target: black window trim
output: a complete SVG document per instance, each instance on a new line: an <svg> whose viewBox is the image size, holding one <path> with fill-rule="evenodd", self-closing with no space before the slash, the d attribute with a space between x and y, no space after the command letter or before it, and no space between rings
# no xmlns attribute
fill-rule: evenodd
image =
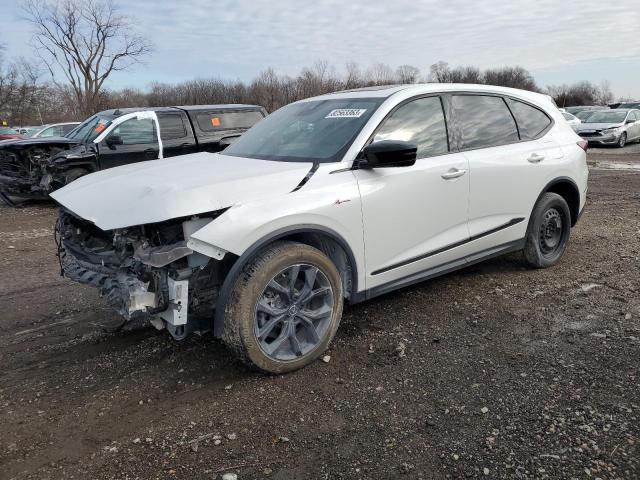
<svg viewBox="0 0 640 480"><path fill-rule="evenodd" d="M440 92L432 92L418 95L403 100L393 107L378 124L363 146L356 158L357 159L361 159L362 151L365 147L371 144L376 135L387 120L391 116L402 107L407 104L420 99L427 98L438 97L441 105L445 126L445 131L447 139L447 151L436 155L429 155L416 158L416 160L421 160L429 158L434 158L453 153L452 144L452 139L450 133L449 124L447 116L447 110L444 98L444 94Z"/></svg>
<svg viewBox="0 0 640 480"><path fill-rule="evenodd" d="M184 141L185 138L192 138L193 136L189 122L184 113L180 111L157 111L156 114L160 128L160 138L162 135L162 127L160 124L160 116L173 116L171 115L179 116L182 122L185 134L182 136L169 139L162 139L163 143L167 142Z"/></svg>
<svg viewBox="0 0 640 480"><path fill-rule="evenodd" d="M477 150L534 141L543 137L552 129L555 124L555 120L546 112L538 106L528 101L512 95L491 92L469 91L462 90L460 91L448 91L440 94L447 101L452 117L452 125L454 132L454 145L449 152L461 152ZM512 142L496 144L496 145L469 148L460 148L461 142L461 130L458 124L457 119L452 107L451 98L456 95L479 96L489 96L501 98L507 107L515 123L519 140ZM518 101L538 110L544 114L550 121L549 125L534 138L530 139L522 139L520 133L520 128L507 100Z"/></svg>
<svg viewBox="0 0 640 480"><path fill-rule="evenodd" d="M200 132L204 135L214 135L218 132L234 131L241 130L246 130L252 127L236 127L222 128L210 130L204 130L199 123L198 116L204 114L210 114L239 113L256 112L262 114L262 119L266 118L265 112L261 109L240 108L236 109L204 109L197 111L193 111L190 113L194 116L195 124L197 124L198 130Z"/></svg>

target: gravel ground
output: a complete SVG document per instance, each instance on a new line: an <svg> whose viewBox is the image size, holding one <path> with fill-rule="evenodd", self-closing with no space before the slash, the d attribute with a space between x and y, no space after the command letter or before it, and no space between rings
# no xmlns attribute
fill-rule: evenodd
<svg viewBox="0 0 640 480"><path fill-rule="evenodd" d="M212 479L233 471L241 479L475 478L640 479L640 170L592 169L588 205L560 265L546 270L529 270L515 253L347 309L327 363L321 361L288 376L265 376L246 371L211 336L193 337L179 344L144 324L135 324L115 335L102 334L93 323L111 316L93 289L59 278L51 230L56 211L48 205L16 209L0 208L0 327L0 478L77 479ZM630 152L619 160L638 164L640 157ZM612 161L597 151L591 162Z"/></svg>

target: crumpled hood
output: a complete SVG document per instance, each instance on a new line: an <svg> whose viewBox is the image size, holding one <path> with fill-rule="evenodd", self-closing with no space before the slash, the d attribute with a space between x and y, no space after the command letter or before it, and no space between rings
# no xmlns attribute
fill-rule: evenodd
<svg viewBox="0 0 640 480"><path fill-rule="evenodd" d="M17 139L3 140L0 145L22 146L43 145L47 144L64 146L67 145L75 145L79 143L77 140L73 140L65 137L37 137L35 138L23 138Z"/></svg>
<svg viewBox="0 0 640 480"><path fill-rule="evenodd" d="M600 130L610 128L614 128L624 126L624 123L583 123L578 126L578 132L583 131L589 131Z"/></svg>
<svg viewBox="0 0 640 480"><path fill-rule="evenodd" d="M80 178L51 194L58 203L104 230L158 222L217 210L270 195L287 193L295 188L311 168L311 163L280 162L228 156L204 152L187 155L141 162L100 171Z"/></svg>

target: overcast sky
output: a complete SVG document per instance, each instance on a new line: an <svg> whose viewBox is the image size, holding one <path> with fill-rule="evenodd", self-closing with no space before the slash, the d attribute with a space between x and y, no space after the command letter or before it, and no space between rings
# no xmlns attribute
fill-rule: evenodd
<svg viewBox="0 0 640 480"><path fill-rule="evenodd" d="M430 65L440 60L456 65L475 65L482 68L521 64L533 73L539 85L569 83L583 79L598 83L608 79L615 95L640 98L640 0L484 0L312 0L115 0L121 12L134 18L136 26L148 36L156 49L143 65L113 76L110 87L134 86L143 87L152 81L176 82L197 77L219 76L224 78L248 80L269 65L281 73L294 74L318 60L326 60L339 70L350 60L364 68L379 61L394 67L403 64L415 65L425 74ZM2 0L0 10L0 42L6 44L8 56L33 56L29 44L30 26L21 19L17 0Z"/></svg>

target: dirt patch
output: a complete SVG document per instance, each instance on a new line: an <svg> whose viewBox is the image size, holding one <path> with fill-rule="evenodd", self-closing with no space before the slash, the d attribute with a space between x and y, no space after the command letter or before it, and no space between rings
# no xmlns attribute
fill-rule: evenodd
<svg viewBox="0 0 640 480"><path fill-rule="evenodd" d="M249 372L231 358L222 345L206 335L179 343L140 323L112 336L101 332L92 324L111 315L95 291L59 277L53 238L44 233L53 226L56 211L50 206L0 210L0 327L0 478L141 478L211 478L231 470L241 478L310 479L359 478L640 478L640 173L597 169L592 172L587 209L573 234L561 264L548 270L528 270L518 254L508 255L347 309L329 359L287 376L269 377Z"/></svg>

